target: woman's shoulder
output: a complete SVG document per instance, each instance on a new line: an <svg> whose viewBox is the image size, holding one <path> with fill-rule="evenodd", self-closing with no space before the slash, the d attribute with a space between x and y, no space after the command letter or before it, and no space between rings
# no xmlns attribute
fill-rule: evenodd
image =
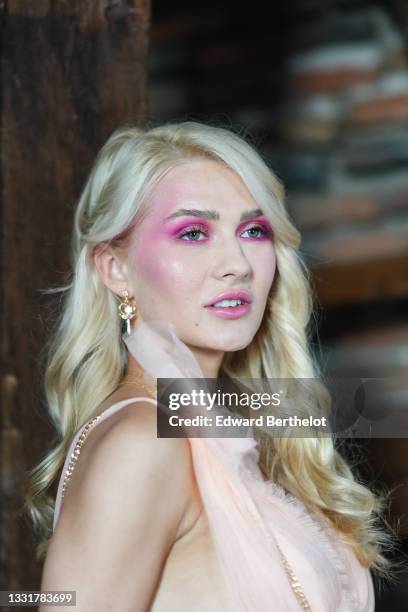
<svg viewBox="0 0 408 612"><path fill-rule="evenodd" d="M156 436L156 416L157 412L155 404L151 397L147 398L140 389L130 395L119 390L112 394L101 403L95 411L96 417L90 419L87 423L93 423L81 452L83 456L90 455L97 448L108 443L114 443L116 439L133 436L151 438L152 442Z"/></svg>
<svg viewBox="0 0 408 612"><path fill-rule="evenodd" d="M190 452L190 446L186 438L157 438L157 402L155 398L147 397L142 390L131 395L120 393L116 395L112 395L110 399L100 407L98 413L101 414L102 407L102 421L98 427L100 437L102 438L108 435L113 439L113 437L134 437L141 441L150 442L157 447L159 442L163 446L184 448Z"/></svg>
<svg viewBox="0 0 408 612"><path fill-rule="evenodd" d="M131 457L133 452L140 459L143 454L155 456L159 460L165 460L167 454L189 463L191 459L191 451L187 438L157 438L157 410L154 404L144 397L133 397L125 399L128 403L102 421L96 429L99 430L93 441L93 452L102 455L113 451L127 449Z"/></svg>
<svg viewBox="0 0 408 612"><path fill-rule="evenodd" d="M143 398L133 398L126 405L103 421L96 429L94 438L87 450L89 455L83 458L89 462L89 470L95 469L101 473L105 468L116 472L119 468L123 471L129 471L129 477L140 477L146 468L152 474L155 470L167 473L172 470L172 477L180 477L189 470L191 461L191 451L187 438L157 438L157 411L152 403Z"/></svg>
<svg viewBox="0 0 408 612"><path fill-rule="evenodd" d="M118 492L117 486L125 487L138 484L147 492L147 488L156 488L159 494L163 479L171 479L175 487L188 498L191 485L192 459L190 446L186 438L157 438L157 413L154 403L136 395L131 397L121 397L116 401L111 401L109 406L103 412L125 400L130 401L99 423L90 432L78 458L64 499L65 513L69 512L68 507L75 508L81 498L85 499L90 491L103 499L106 491Z"/></svg>
<svg viewBox="0 0 408 612"><path fill-rule="evenodd" d="M73 479L68 490L47 557L44 585L61 584L68 574L77 586L83 601L99 602L112 593L115 584L123 584L124 576L131 577L126 587L129 591L129 600L151 581L153 587L169 549L177 537L191 498L188 440L156 438L156 411L151 402L136 398L92 430L78 457L78 464L72 475ZM90 567L94 576L103 576L96 590L94 582L88 580ZM134 584L135 576L140 578L140 583Z"/></svg>

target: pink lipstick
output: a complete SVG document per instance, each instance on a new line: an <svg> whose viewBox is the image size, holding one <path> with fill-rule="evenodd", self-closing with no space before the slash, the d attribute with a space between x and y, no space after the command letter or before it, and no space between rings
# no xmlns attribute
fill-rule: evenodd
<svg viewBox="0 0 408 612"><path fill-rule="evenodd" d="M225 292L214 297L205 307L215 315L224 318L233 319L241 317L248 313L251 307L252 297L247 291L240 290L238 291L233 291Z"/></svg>

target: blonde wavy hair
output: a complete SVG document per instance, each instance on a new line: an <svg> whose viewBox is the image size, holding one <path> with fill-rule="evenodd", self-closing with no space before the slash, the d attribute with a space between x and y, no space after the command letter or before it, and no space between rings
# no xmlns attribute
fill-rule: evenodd
<svg viewBox="0 0 408 612"><path fill-rule="evenodd" d="M125 126L114 132L99 152L76 209L72 248L72 280L67 286L52 290L65 292L63 313L47 345L47 360L44 379L44 389L49 413L60 440L27 476L26 503L37 537L37 559L44 557L52 534L54 501L47 492L59 475L72 439L77 429L95 415L99 405L118 387L126 371L127 351L121 339L122 331L117 311L117 298L104 284L94 265L93 250L97 245L107 244L126 249L127 239L149 208L149 193L169 169L197 158L211 159L225 164L240 176L274 228L277 270L262 324L250 345L243 350L225 355L221 370L233 378L314 378L321 374L310 350L310 325L313 305L308 272L298 252L300 234L293 225L284 206L284 190L281 183L249 142L228 129L187 121L144 129ZM390 563L384 554L392 539L379 521L385 505L385 497L375 494L356 479L345 459L339 454L331 437L293 438L260 439L260 466L267 477L281 485L310 509L325 516L354 551L360 562L382 576L389 575Z"/></svg>

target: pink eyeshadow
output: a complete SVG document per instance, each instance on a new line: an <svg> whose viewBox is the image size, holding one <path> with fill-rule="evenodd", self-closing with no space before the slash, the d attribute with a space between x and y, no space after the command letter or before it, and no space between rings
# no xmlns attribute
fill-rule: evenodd
<svg viewBox="0 0 408 612"><path fill-rule="evenodd" d="M200 219L195 217L191 217L191 221L182 221L173 225L170 225L170 228L164 232L171 235L180 233L184 229L193 226L199 226L204 229L208 230L209 228L208 224L207 224Z"/></svg>

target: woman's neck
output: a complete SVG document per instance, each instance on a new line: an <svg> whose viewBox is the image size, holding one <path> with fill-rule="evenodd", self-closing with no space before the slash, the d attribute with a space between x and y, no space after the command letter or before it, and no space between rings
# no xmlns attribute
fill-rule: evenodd
<svg viewBox="0 0 408 612"><path fill-rule="evenodd" d="M189 346L189 348L194 355L203 373L205 378L218 378L219 373L224 355L224 352L192 346Z"/></svg>
<svg viewBox="0 0 408 612"><path fill-rule="evenodd" d="M196 359L203 373L205 378L216 378L218 377L224 353L216 351L210 351L206 349L202 349L195 347L188 347L191 351ZM144 373L144 369L138 361L129 353L126 377L139 376Z"/></svg>

